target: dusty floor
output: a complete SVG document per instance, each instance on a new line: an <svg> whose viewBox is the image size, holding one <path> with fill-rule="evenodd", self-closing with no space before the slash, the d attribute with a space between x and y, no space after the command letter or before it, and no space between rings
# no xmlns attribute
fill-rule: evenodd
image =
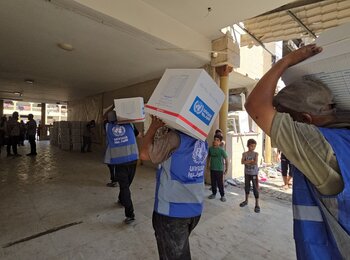
<svg viewBox="0 0 350 260"><path fill-rule="evenodd" d="M118 187L112 188L105 186L109 179L108 168L102 163L102 152L84 153L65 152L43 141L38 143L38 156L34 158L25 156L29 149L28 145L19 149L21 157L6 157L6 153L2 150L0 161L0 259L158 259L157 249L151 224L151 218L153 206L155 177L154 169L146 166L139 166L132 186L132 193L137 221L130 225L126 225L122 222L124 218L124 210L115 203ZM290 192L281 192L273 181L262 185L261 200L261 214L253 213L253 195L249 206L241 209L238 204L244 199L244 192L241 187L227 186L227 202L221 202L218 198L214 200L205 199L205 209L199 223L190 238L192 259L286 259L295 259L294 242L292 236L292 216L290 198ZM206 195L210 194L209 187L206 187Z"/></svg>

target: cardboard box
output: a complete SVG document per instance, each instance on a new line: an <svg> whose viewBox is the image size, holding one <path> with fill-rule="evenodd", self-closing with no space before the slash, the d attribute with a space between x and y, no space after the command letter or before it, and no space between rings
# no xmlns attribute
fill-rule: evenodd
<svg viewBox="0 0 350 260"><path fill-rule="evenodd" d="M185 133L197 139L205 140L220 109L224 100L225 96L222 91L204 69L167 69L157 86L145 108L147 112L160 118L169 126Z"/></svg>
<svg viewBox="0 0 350 260"><path fill-rule="evenodd" d="M323 51L316 55L296 65L291 67L283 74L282 78L286 85L302 78L313 78L321 81L327 85L331 90L334 96L334 99L338 110L350 110L350 37L349 39L350 31L350 23L348 23L328 30L321 34L315 43L319 46L323 47Z"/></svg>
<svg viewBox="0 0 350 260"><path fill-rule="evenodd" d="M141 122L145 121L144 102L142 97L136 97L134 98L115 99L114 101L115 109L117 116L117 120L118 124L128 123L133 122Z"/></svg>

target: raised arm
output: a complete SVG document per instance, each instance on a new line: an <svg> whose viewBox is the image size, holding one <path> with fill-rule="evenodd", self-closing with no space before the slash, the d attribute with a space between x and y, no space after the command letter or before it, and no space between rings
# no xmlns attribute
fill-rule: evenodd
<svg viewBox="0 0 350 260"><path fill-rule="evenodd" d="M271 125L276 112L272 104L273 99L278 80L287 68L321 52L323 48L317 47L314 43L303 47L299 49L288 54L276 63L259 81L251 93L248 97L245 106L246 110L250 116L264 132L268 135L270 135Z"/></svg>

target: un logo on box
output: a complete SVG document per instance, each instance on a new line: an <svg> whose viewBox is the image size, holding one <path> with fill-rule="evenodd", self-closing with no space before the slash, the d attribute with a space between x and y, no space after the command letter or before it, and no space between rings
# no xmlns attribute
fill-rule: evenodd
<svg viewBox="0 0 350 260"><path fill-rule="evenodd" d="M204 124L209 125L215 113L214 112L206 103L197 96L196 97L194 101L191 106L190 111L193 114L203 122Z"/></svg>

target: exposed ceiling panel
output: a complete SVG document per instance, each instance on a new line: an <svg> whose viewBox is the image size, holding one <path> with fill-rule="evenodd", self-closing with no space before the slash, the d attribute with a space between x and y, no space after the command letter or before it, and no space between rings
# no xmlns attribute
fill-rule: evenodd
<svg viewBox="0 0 350 260"><path fill-rule="evenodd" d="M264 43L279 41L304 38L310 36L306 29L301 26L288 12L289 11L307 27L313 34L318 35L325 30L342 24L350 21L350 0L327 0L311 4L297 7L286 10L275 12L257 17L244 21L244 25L247 30L259 40ZM241 46L246 46L259 45L249 35L245 34L241 38Z"/></svg>

